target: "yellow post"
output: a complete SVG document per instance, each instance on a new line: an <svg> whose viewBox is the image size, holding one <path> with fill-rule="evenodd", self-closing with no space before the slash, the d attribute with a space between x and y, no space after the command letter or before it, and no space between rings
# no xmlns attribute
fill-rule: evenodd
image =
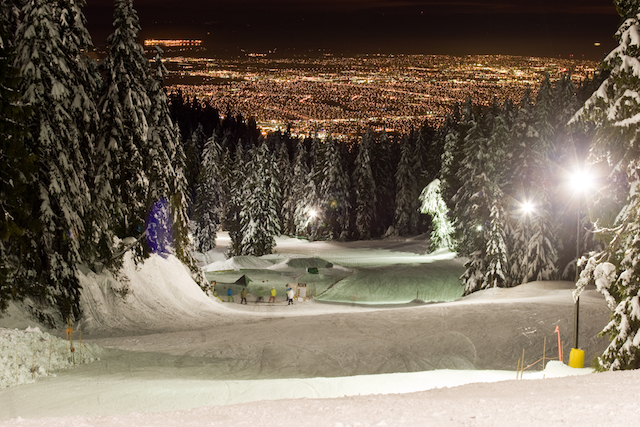
<svg viewBox="0 0 640 427"><path fill-rule="evenodd" d="M584 351L580 349L572 348L570 354L568 367L569 366L573 368L578 368L580 369L584 367Z"/></svg>

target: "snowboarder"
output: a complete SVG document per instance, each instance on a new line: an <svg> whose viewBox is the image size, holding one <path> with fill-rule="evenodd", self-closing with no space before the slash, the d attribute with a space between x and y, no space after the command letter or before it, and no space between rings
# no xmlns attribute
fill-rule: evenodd
<svg viewBox="0 0 640 427"><path fill-rule="evenodd" d="M241 305L243 302L246 306L247 302L247 298L246 300L247 295L247 291L246 288L243 288L241 291L240 296L241 294Z"/></svg>
<svg viewBox="0 0 640 427"><path fill-rule="evenodd" d="M264 292L262 287L261 286L258 290L256 304L260 302L263 302L263 298Z"/></svg>
<svg viewBox="0 0 640 427"><path fill-rule="evenodd" d="M272 287L270 294L269 303L273 302L275 303L276 292L275 287Z"/></svg>
<svg viewBox="0 0 640 427"><path fill-rule="evenodd" d="M294 292L292 288L289 288L287 292L288 301L288 305L292 305L293 304Z"/></svg>
<svg viewBox="0 0 640 427"><path fill-rule="evenodd" d="M231 288L229 287L227 291L228 301L229 302L234 302L233 293Z"/></svg>

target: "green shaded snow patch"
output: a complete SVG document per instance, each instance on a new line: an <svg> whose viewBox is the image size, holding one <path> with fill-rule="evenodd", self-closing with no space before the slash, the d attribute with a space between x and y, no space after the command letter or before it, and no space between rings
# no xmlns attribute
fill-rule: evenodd
<svg viewBox="0 0 640 427"><path fill-rule="evenodd" d="M375 268L358 268L354 274L342 280L316 298L321 301L334 302L348 302L364 304L399 304L408 303L413 301L426 302L454 301L461 297L464 289L460 282L459 278L464 271L464 267L458 260L443 260L433 263L406 265L394 265Z"/></svg>

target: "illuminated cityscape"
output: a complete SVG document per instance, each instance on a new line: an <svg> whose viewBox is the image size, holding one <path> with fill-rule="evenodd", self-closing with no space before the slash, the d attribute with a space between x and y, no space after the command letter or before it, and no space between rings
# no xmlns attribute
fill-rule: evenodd
<svg viewBox="0 0 640 427"><path fill-rule="evenodd" d="M440 122L455 103L463 103L469 96L476 104L489 105L496 99L501 104L507 99L518 103L526 89L530 88L534 96L538 86L545 73L549 74L552 81L564 73L570 73L576 84L597 69L598 63L592 61L495 55L458 57L441 55L363 55L348 57L328 55L278 58L271 54L247 54L243 58L228 59L175 56L164 59L170 74L167 83L169 91L181 90L184 96L211 103L223 114L228 112L254 118L264 131L283 129L290 125L293 134L329 133L339 137L358 135L366 128L404 133L419 126L426 120L434 124Z"/></svg>

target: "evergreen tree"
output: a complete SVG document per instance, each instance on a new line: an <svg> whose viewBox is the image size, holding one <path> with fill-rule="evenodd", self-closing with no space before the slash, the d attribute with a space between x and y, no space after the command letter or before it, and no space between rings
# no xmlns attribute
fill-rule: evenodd
<svg viewBox="0 0 640 427"><path fill-rule="evenodd" d="M496 189L493 196L493 201L491 207L486 251L487 263L486 271L482 288L503 287L507 287L509 282L508 271L508 257L504 224L506 220L506 214L502 203L504 198L500 190Z"/></svg>
<svg viewBox="0 0 640 427"><path fill-rule="evenodd" d="M22 102L31 106L34 110L30 122L30 134L29 147L36 154L39 180L37 192L39 199L35 208L41 224L41 232L37 239L38 260L34 260L40 274L38 281L47 287L41 298L48 306L57 308L59 313L65 318L77 319L80 314L80 285L77 278L77 269L82 260L80 253L81 237L85 231L83 218L90 202L84 175L85 165L78 141L81 132L69 112L74 101L73 87L77 82L69 64L70 55L63 43L61 28L57 21L56 9L48 2L41 0L34 0L25 4L22 13L24 19L18 29L17 38L18 42L16 63L22 74ZM52 322L53 318L49 316L46 320Z"/></svg>
<svg viewBox="0 0 640 427"><path fill-rule="evenodd" d="M200 175L200 168L202 164L202 159L204 147L208 140L204 130L204 126L199 123L197 127L186 140L184 146L184 150L186 158L186 164L185 175L188 185L188 195L190 201L195 201L197 192L198 182L198 178Z"/></svg>
<svg viewBox="0 0 640 427"><path fill-rule="evenodd" d="M278 173L275 161L265 143L253 149L252 157L247 166L251 172L244 181L243 192L244 197L242 210L240 214L242 231L242 245L241 254L246 255L260 256L270 254L275 246L275 236L280 235L280 230L278 214L278 207L280 200L280 191L278 183Z"/></svg>
<svg viewBox="0 0 640 427"><path fill-rule="evenodd" d="M436 179L423 189L419 199L422 201L421 212L432 216L432 231L430 239L430 245L432 250L445 249L454 249L453 233L455 231L448 217L448 208L441 195L441 184L440 180Z"/></svg>
<svg viewBox="0 0 640 427"><path fill-rule="evenodd" d="M555 157L554 134L555 136L554 102L553 89L549 79L549 75L546 74L539 88L534 109L535 122L534 126L537 132L537 138L538 150L543 153L545 157L551 159Z"/></svg>
<svg viewBox="0 0 640 427"><path fill-rule="evenodd" d="M348 177L344 172L339 150L337 144L330 136L325 142L324 147L324 163L322 171L322 181L320 187L320 206L321 206L328 232L328 238L335 239L344 240L346 237L350 207L348 197Z"/></svg>
<svg viewBox="0 0 640 427"><path fill-rule="evenodd" d="M293 219L295 234L302 236L310 236L312 231L312 226L316 219L312 217L317 208L314 203L317 199L315 192L316 188L310 171L308 167L308 154L302 142L299 142L293 166L293 184L288 204L293 210Z"/></svg>
<svg viewBox="0 0 640 427"><path fill-rule="evenodd" d="M282 203L280 207L280 221L282 234L289 235L293 235L294 231L293 219L294 215L294 209L292 205L292 201L291 194L293 186L292 179L292 170L288 147L286 141L281 141L278 153L277 162Z"/></svg>
<svg viewBox="0 0 640 427"><path fill-rule="evenodd" d="M220 145L217 141L217 135L214 133L207 142L204 149L198 185L195 208L197 226L195 237L197 251L205 252L215 248L216 243L217 231L220 225L222 213L221 200L221 184L222 178L219 166L222 154Z"/></svg>
<svg viewBox="0 0 640 427"><path fill-rule="evenodd" d="M204 288L206 281L203 273L192 254L192 244L190 236L190 220L188 214L188 207L189 205L187 196L188 184L184 174L185 166L185 156L182 149L182 145L178 143L173 157L171 160L175 174L175 181L171 198L171 215L173 228L175 235L175 241L174 248L176 257L190 270L191 276L197 284ZM174 133L179 139L179 127L175 124Z"/></svg>
<svg viewBox="0 0 640 427"><path fill-rule="evenodd" d="M398 161L393 161L390 148L391 142L386 132L383 132L377 141L372 131L370 128L362 139L370 139L364 143L370 146L370 160L372 176L375 183L375 206L371 233L376 236L383 235L394 224L395 208L395 165ZM418 205L417 194L415 194L413 208L407 212L412 216L412 222L417 225ZM415 225L410 232L415 233Z"/></svg>
<svg viewBox="0 0 640 427"><path fill-rule="evenodd" d="M640 67L634 66L640 58L640 41L637 36L640 32L640 2L633 0L614 0L623 22L616 35L620 45L606 57L604 64L610 71L610 75L577 114L574 120L594 122L598 129L590 154L590 159L594 162L605 160L610 166L609 182L613 185L620 185L613 180L621 173L625 173L628 183L628 196L612 227L602 233L613 237L605 250L589 258L578 283L578 292L594 279L597 288L604 296L612 312L611 320L601 333L611 337L611 343L597 361L599 370L640 369L640 311L638 307L640 288L640 188L640 129L637 119L640 115L640 95L638 90L640 79Z"/></svg>
<svg viewBox="0 0 640 427"><path fill-rule="evenodd" d="M484 254L484 230L488 223L490 208L487 198L490 193L490 183L486 173L487 165L492 161L488 157L487 142L478 123L472 121L471 126L464 140L464 158L456 174L457 179L462 183L454 197L455 205L453 211L459 244L458 251L464 255L469 255L479 250Z"/></svg>
<svg viewBox="0 0 640 427"><path fill-rule="evenodd" d="M376 195L376 186L371 169L371 161L370 156L371 146L373 142L368 131L362 139L359 148L357 157L355 161L355 167L352 180L355 192L356 200L356 220L355 224L360 239L365 240L370 239L372 226L375 217Z"/></svg>
<svg viewBox="0 0 640 427"><path fill-rule="evenodd" d="M99 121L99 116L96 103L98 96L101 79L96 62L89 58L89 53L93 47L92 39L86 27L86 19L81 9L87 4L85 0L58 0L54 6L55 19L60 25L60 32L62 41L68 60L69 70L74 79L69 89L71 101L68 112L74 122L78 132L73 142L75 146L72 151L82 156L74 162L82 166L82 170L77 173L85 174L85 178L93 199L91 204L87 208L84 215L85 231L81 237L82 252L85 260L91 264L100 265L105 260L110 258L111 252L104 247L100 245L102 231L99 224L102 213L97 210L101 208L94 202L96 197L94 190L95 168L94 160L95 144L95 138Z"/></svg>
<svg viewBox="0 0 640 427"><path fill-rule="evenodd" d="M413 211L417 211L416 207L417 193L417 184L415 176L415 170L413 166L414 161L414 152L408 138L404 138L402 144L400 161L396 173L396 184L397 190L395 203L396 207L395 218L395 225L396 233L402 236L406 236L415 232L417 225L417 217Z"/></svg>
<svg viewBox="0 0 640 427"><path fill-rule="evenodd" d="M541 192L536 200L536 210L531 222L531 235L527 244L527 251L526 256L527 264L525 265L526 271L524 278L525 282L531 281L548 280L555 279L557 274L557 252L555 242L552 240L555 232L551 219L552 215L551 208L551 204L546 198L546 192Z"/></svg>
<svg viewBox="0 0 640 427"><path fill-rule="evenodd" d="M163 89L163 82L166 71L161 59L162 50L156 47L157 51L155 62L155 76L149 78L148 87L148 92L150 103L150 108L147 117L148 127L147 144L144 150L147 155L144 161L144 168L149 181L147 195L149 199L146 205L151 205L161 200L170 198L175 188L175 173L171 159L175 156L176 148L180 143L176 130L170 115L167 97Z"/></svg>
<svg viewBox="0 0 640 427"><path fill-rule="evenodd" d="M30 242L37 234L38 225L32 210L35 184L36 180L34 158L25 145L27 134L28 110L21 105L20 78L18 71L14 66L14 55L13 33L17 8L10 2L0 0L0 162L2 166L0 170L0 313L5 309L9 300L23 297L33 290L33 283L36 276L34 257Z"/></svg>
<svg viewBox="0 0 640 427"><path fill-rule="evenodd" d="M243 237L241 225L241 212L244 197L243 190L245 180L249 178L245 172L245 166L244 153L241 142L236 145L235 155L232 169L228 177L228 192L226 197L227 201L225 216L225 225L230 237L230 246L226 255L230 257L242 254L242 245Z"/></svg>
<svg viewBox="0 0 640 427"><path fill-rule="evenodd" d="M121 237L141 235L144 230L148 202L147 192L149 178L145 175L144 159L148 154L145 150L147 146L148 128L147 116L150 106L150 101L147 94L148 64L142 46L138 44L137 39L140 28L138 16L133 7L131 0L115 0L114 31L107 39L107 56L103 61L104 79L99 107L101 119L97 149L96 193L100 196L96 203L102 204L102 209L111 218L103 220L103 224L118 224L115 228L116 234Z"/></svg>

